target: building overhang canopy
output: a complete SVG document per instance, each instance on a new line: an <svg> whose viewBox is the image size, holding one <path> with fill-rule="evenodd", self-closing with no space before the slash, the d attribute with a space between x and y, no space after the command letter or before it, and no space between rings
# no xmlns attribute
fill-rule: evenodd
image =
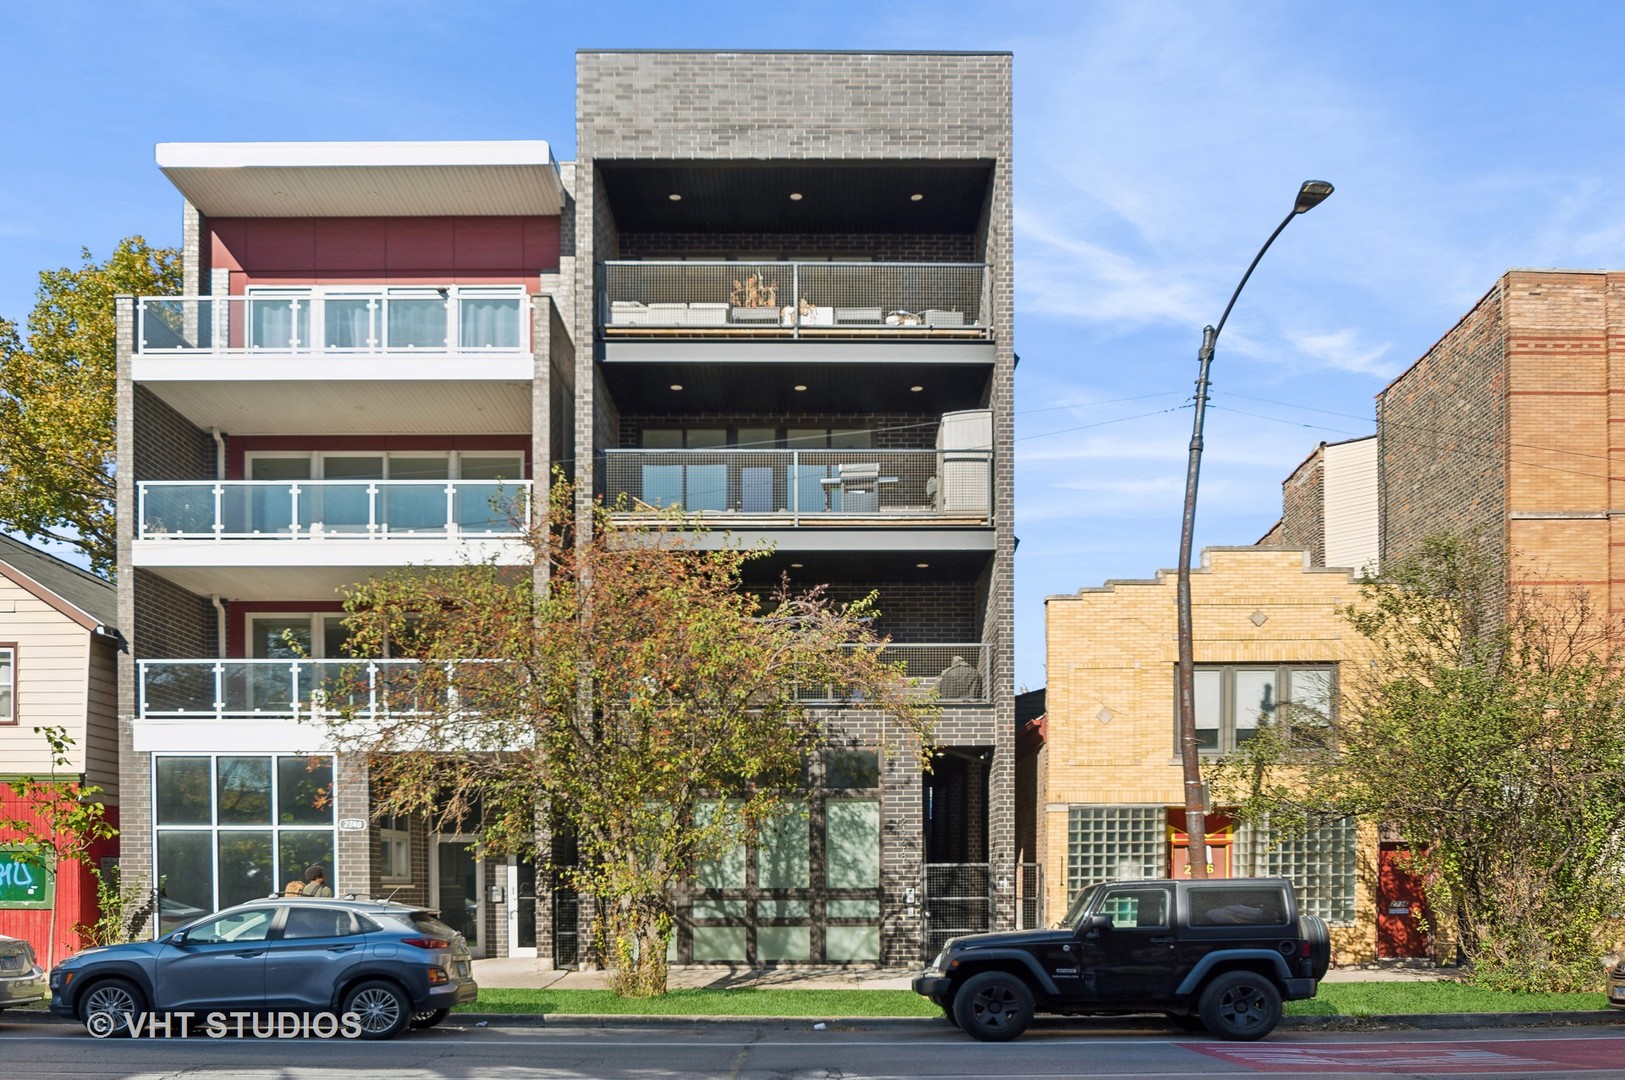
<svg viewBox="0 0 1625 1080"><path fill-rule="evenodd" d="M548 142L532 141L159 143L155 151L158 166L193 207L210 217L525 216L555 216L562 212L565 192Z"/></svg>

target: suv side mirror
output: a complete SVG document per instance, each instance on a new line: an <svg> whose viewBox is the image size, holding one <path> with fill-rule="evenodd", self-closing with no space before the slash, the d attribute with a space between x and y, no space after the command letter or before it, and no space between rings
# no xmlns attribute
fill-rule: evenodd
<svg viewBox="0 0 1625 1080"><path fill-rule="evenodd" d="M183 946L186 944L187 934L185 930L180 930L171 934L168 939L170 944L177 946Z"/></svg>
<svg viewBox="0 0 1625 1080"><path fill-rule="evenodd" d="M1088 917L1079 928L1081 936L1091 939L1099 938L1103 932L1110 929L1113 925L1111 917L1105 914L1095 914Z"/></svg>

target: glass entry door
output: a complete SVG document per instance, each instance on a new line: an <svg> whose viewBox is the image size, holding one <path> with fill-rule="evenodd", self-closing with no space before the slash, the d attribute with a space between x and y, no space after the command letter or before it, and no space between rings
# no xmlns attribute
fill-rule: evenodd
<svg viewBox="0 0 1625 1080"><path fill-rule="evenodd" d="M477 958L487 956L484 937L481 899L484 891L484 865L468 850L473 837L457 838L438 837L435 842L431 904L439 910L442 921L464 935L471 954Z"/></svg>
<svg viewBox="0 0 1625 1080"><path fill-rule="evenodd" d="M537 955L537 876L536 865L533 861L523 860L507 866L508 896L509 944L508 955L518 957L533 957Z"/></svg>

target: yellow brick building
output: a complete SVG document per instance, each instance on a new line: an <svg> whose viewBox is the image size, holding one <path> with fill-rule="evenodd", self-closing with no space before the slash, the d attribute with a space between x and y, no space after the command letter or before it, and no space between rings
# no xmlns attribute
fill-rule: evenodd
<svg viewBox="0 0 1625 1080"><path fill-rule="evenodd" d="M1034 771L1034 854L1044 868L1046 910L1052 919L1064 910L1071 895L1094 880L1183 873L1183 791L1175 719L1176 576L1168 570L1149 581L1119 581L1046 600L1048 682L1044 741ZM1365 643L1338 612L1359 597L1350 571L1313 567L1304 551L1223 547L1206 549L1191 579L1198 722L1206 752L1219 753L1245 740L1260 721L1335 716L1340 673L1365 653ZM1301 901L1332 924L1337 963L1346 963L1375 956L1377 846L1375 828L1339 823L1303 840L1272 846L1266 827L1231 827L1221 806L1209 822L1215 874L1286 874L1297 884Z"/></svg>

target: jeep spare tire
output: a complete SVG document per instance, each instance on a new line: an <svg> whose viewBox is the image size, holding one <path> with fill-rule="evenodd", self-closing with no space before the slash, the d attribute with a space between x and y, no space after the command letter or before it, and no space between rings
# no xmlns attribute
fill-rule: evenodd
<svg viewBox="0 0 1625 1080"><path fill-rule="evenodd" d="M1300 936L1310 944L1309 956L1311 961L1310 976L1318 981L1324 978L1329 968L1331 952L1329 931L1324 921L1318 915L1306 914L1300 917Z"/></svg>

